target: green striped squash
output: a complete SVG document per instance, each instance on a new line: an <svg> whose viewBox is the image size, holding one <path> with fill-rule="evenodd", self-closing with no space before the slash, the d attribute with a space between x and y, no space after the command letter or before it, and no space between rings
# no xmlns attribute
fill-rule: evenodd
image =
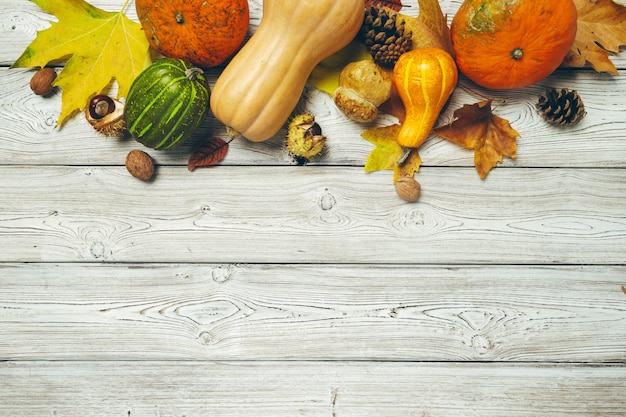
<svg viewBox="0 0 626 417"><path fill-rule="evenodd" d="M125 102L124 115L127 128L137 141L148 147L155 149L172 149L186 141L193 135L205 118L209 108L210 88L202 70L183 60L174 58L162 58L153 63L137 76L131 86Z"/></svg>

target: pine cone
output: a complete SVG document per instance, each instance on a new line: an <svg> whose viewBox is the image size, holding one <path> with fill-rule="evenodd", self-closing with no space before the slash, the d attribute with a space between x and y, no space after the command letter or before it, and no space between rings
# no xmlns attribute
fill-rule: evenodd
<svg viewBox="0 0 626 417"><path fill-rule="evenodd" d="M547 90L545 96L540 96L536 106L542 116L548 123L561 126L574 124L581 120L586 114L583 103L576 90L569 90L565 88L558 90L552 88Z"/></svg>
<svg viewBox="0 0 626 417"><path fill-rule="evenodd" d="M360 39L365 45L377 64L383 66L392 67L395 63L401 54L410 50L412 43L412 35L411 31L405 32L405 21L403 20L398 24L396 24L397 13L389 9L371 7L365 11L365 17L359 35Z"/></svg>

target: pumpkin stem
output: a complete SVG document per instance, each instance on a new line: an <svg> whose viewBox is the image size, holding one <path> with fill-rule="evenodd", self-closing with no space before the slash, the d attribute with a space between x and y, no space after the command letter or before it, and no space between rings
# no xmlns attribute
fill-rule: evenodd
<svg viewBox="0 0 626 417"><path fill-rule="evenodd" d="M198 75L199 75L204 73L202 69L195 67L191 67L193 68L190 68L185 71L185 75L188 79L192 81L196 79Z"/></svg>
<svg viewBox="0 0 626 417"><path fill-rule="evenodd" d="M521 48L515 48L511 53L512 58L516 60L520 60L523 56L523 49Z"/></svg>
<svg viewBox="0 0 626 417"><path fill-rule="evenodd" d="M185 22L184 16L183 16L182 12L177 12L175 16L175 19L178 24L181 24Z"/></svg>

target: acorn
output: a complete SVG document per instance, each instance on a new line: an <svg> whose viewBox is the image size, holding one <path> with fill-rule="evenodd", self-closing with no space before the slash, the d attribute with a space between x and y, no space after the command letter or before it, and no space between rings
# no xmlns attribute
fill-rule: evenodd
<svg viewBox="0 0 626 417"><path fill-rule="evenodd" d="M85 111L85 115L87 120L94 128L97 132L105 136L123 136L126 131L126 127L124 117L124 104L117 100L106 95L101 94L93 97L90 101Z"/></svg>

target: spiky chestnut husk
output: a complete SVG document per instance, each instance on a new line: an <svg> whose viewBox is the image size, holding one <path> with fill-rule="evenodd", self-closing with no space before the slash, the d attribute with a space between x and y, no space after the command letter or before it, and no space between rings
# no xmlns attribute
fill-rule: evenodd
<svg viewBox="0 0 626 417"><path fill-rule="evenodd" d="M320 154L324 148L326 139L322 134L322 130L312 114L308 113L302 113L294 116L288 124L286 141L287 149L291 155L293 155L300 164L307 162L312 158Z"/></svg>
<svg viewBox="0 0 626 417"><path fill-rule="evenodd" d="M123 136L126 131L126 126L124 118L124 104L117 100L105 95L97 95L90 100L85 112L85 116L87 120L99 134L106 136Z"/></svg>

